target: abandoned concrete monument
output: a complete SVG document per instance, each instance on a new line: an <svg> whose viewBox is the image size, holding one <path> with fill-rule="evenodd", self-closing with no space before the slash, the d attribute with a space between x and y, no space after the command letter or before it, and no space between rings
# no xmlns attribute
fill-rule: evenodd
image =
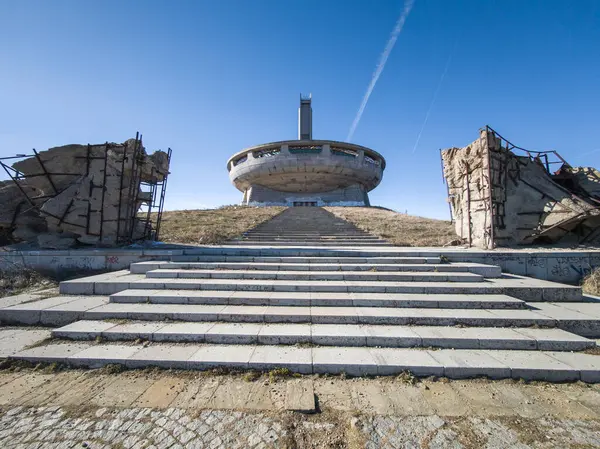
<svg viewBox="0 0 600 449"><path fill-rule="evenodd" d="M556 151L530 151L513 145L488 126L480 131L480 137L465 148L449 148L441 152L443 171L448 190L448 199L457 234L471 245L489 249L499 246L554 243L558 242L585 244L596 242L600 237L600 171L590 167L572 167Z"/></svg>
<svg viewBox="0 0 600 449"><path fill-rule="evenodd" d="M227 163L230 180L243 194L242 205L314 206L370 206L368 192L375 188L381 181L385 167L385 160L380 154L368 148L350 143L325 140L312 140L312 118L311 97L300 97L298 140L282 141L264 144L247 148L231 157Z"/></svg>
<svg viewBox="0 0 600 449"><path fill-rule="evenodd" d="M169 168L171 149L147 155L139 135L120 144L114 143L87 145L65 145L30 155L18 155L0 160L2 166L11 179L0 183L0 238L6 242L31 242L42 248L61 249L71 247L79 243L101 246L114 246L142 239L153 239L157 237Z"/></svg>

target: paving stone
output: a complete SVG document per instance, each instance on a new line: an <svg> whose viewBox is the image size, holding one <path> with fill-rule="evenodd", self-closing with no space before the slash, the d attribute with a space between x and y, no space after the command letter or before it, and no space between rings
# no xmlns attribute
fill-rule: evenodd
<svg viewBox="0 0 600 449"><path fill-rule="evenodd" d="M518 379L535 380L541 380L553 382L557 382L580 379L580 372L569 365L561 362L543 352L533 351L490 350L485 352L492 357L511 369L511 377Z"/></svg>
<svg viewBox="0 0 600 449"><path fill-rule="evenodd" d="M443 366L432 357L431 351L405 349L387 348L370 348L370 351L378 366L377 371L379 375L389 375L398 374L404 371L409 371L418 376L442 376L444 371Z"/></svg>
<svg viewBox="0 0 600 449"><path fill-rule="evenodd" d="M50 338L51 334L50 330L36 329L18 329L13 332L3 332L0 338L0 358L5 358L18 352L29 346Z"/></svg>
<svg viewBox="0 0 600 449"><path fill-rule="evenodd" d="M96 308L103 305L108 304L109 300L107 297L97 296L92 297L79 297L74 300L48 308L42 309L40 316L40 322L45 325L61 325L81 319L86 311Z"/></svg>
<svg viewBox="0 0 600 449"><path fill-rule="evenodd" d="M379 325L375 326L367 325L362 325L363 329L366 335L366 346L372 346L395 347L418 347L422 345L422 338L416 333L414 329L404 326L393 326Z"/></svg>
<svg viewBox="0 0 600 449"><path fill-rule="evenodd" d="M300 348L292 346L256 346L250 358L248 366L251 369L268 371L278 368L286 368L293 372L308 374L313 373L311 348Z"/></svg>
<svg viewBox="0 0 600 449"><path fill-rule="evenodd" d="M264 324L248 323L217 323L205 332L205 340L207 343L224 344L256 344L258 341L258 335L263 325Z"/></svg>
<svg viewBox="0 0 600 449"><path fill-rule="evenodd" d="M160 328L160 332L154 332L153 339L157 341L172 342L201 342L205 341L204 335L216 324L213 322L183 322L179 323L169 323Z"/></svg>
<svg viewBox="0 0 600 449"><path fill-rule="evenodd" d="M596 383L600 382L600 356L596 355L579 353L563 352L546 352L547 355L563 363L572 367L572 368L580 371L580 379L585 382Z"/></svg>
<svg viewBox="0 0 600 449"><path fill-rule="evenodd" d="M108 340L132 340L141 339L148 340L153 339L153 334L166 325L162 322L129 322L131 323L119 324L102 331L102 337Z"/></svg>
<svg viewBox="0 0 600 449"><path fill-rule="evenodd" d="M71 343L55 344L51 344L22 350L15 354L13 358L24 359L33 362L66 363L69 358L74 355L91 347L91 343Z"/></svg>
<svg viewBox="0 0 600 449"><path fill-rule="evenodd" d="M248 365L251 356L256 346L246 345L207 345L201 347L192 355L188 361L191 369L209 369L222 366L230 368L235 368L246 369Z"/></svg>
<svg viewBox="0 0 600 449"><path fill-rule="evenodd" d="M6 308L0 309L0 321L7 323L32 324L39 324L41 320L41 311L48 308L75 301L80 297L60 296L48 298L26 303L23 303L12 306Z"/></svg>
<svg viewBox="0 0 600 449"><path fill-rule="evenodd" d="M285 409L302 413L316 413L316 406L314 386L312 380L299 379L294 381L288 381L286 384Z"/></svg>
<svg viewBox="0 0 600 449"><path fill-rule="evenodd" d="M125 364L126 359L141 349L141 346L129 345L93 345L81 351L79 351L69 356L66 361L69 365L78 366L82 366L92 368L99 368L108 364Z"/></svg>
<svg viewBox="0 0 600 449"><path fill-rule="evenodd" d="M443 366L445 376L453 379L476 377L483 376L491 378L507 378L511 376L511 368L488 354L482 351L462 350L458 351L448 350L430 351L431 356L440 364Z"/></svg>
<svg viewBox="0 0 600 449"><path fill-rule="evenodd" d="M198 350L198 346L191 345L185 346L173 344L174 345L152 345L140 348L125 359L123 363L130 368L142 368L151 366L155 366L168 369L189 369L188 361Z"/></svg>
<svg viewBox="0 0 600 449"><path fill-rule="evenodd" d="M311 337L312 343L317 345L340 346L366 346L367 340L365 332L361 326L348 324L341 325L335 324L313 324L311 327Z"/></svg>
<svg viewBox="0 0 600 449"><path fill-rule="evenodd" d="M524 335L536 340L537 344L537 349L548 351L579 351L594 346L594 341L560 329L547 329L525 328L513 329L520 334Z"/></svg>
<svg viewBox="0 0 600 449"><path fill-rule="evenodd" d="M344 373L355 376L370 375L374 375L378 374L377 362L368 348L364 347L318 347L312 349L313 369L314 373Z"/></svg>
<svg viewBox="0 0 600 449"><path fill-rule="evenodd" d="M282 344L291 345L301 343L309 343L312 341L311 336L311 324L285 323L269 323L263 325L258 335L258 341L260 344L273 345Z"/></svg>
<svg viewBox="0 0 600 449"><path fill-rule="evenodd" d="M77 340L91 340L101 336L102 332L116 326L116 323L112 322L97 320L88 320L84 321L77 321L52 331L52 336L56 338L67 338Z"/></svg>

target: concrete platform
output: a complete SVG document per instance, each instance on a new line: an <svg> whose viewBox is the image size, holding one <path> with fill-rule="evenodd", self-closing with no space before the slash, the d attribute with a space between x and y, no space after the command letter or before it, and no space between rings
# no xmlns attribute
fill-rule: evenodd
<svg viewBox="0 0 600 449"><path fill-rule="evenodd" d="M355 376L368 375L391 375L409 371L419 376L444 376L457 379L475 377L508 378L535 380L600 382L600 359L594 355L547 351L455 350L442 349L435 351L417 349L350 347L326 347L304 348L281 346L251 345L173 344L154 344L148 347L138 345L105 343L101 344L65 342L46 345L20 351L10 358L35 363L62 363L75 366L99 367L109 364L121 364L127 367L154 366L177 369L207 369L219 367L266 370L284 367L298 373L344 373Z"/></svg>

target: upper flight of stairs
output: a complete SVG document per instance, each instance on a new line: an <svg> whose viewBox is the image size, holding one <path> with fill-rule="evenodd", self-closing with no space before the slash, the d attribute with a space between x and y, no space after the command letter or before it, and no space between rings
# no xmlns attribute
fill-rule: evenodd
<svg viewBox="0 0 600 449"><path fill-rule="evenodd" d="M446 263L439 257L419 257L365 233L319 208L291 208L210 255L203 248L163 261L151 261L131 264L130 270L98 275L61 283L59 297L1 308L0 319L6 323L54 325L53 342L17 353L14 358L32 361L56 362L95 367L115 362L130 367L159 366L168 368L201 369L219 367L267 370L282 366L301 373L396 374L407 369L416 374L458 378L477 376L526 378L531 379L600 381L600 356L580 352L595 347L594 337L600 337L600 305L582 296L581 288L505 274L497 266L468 263Z"/></svg>

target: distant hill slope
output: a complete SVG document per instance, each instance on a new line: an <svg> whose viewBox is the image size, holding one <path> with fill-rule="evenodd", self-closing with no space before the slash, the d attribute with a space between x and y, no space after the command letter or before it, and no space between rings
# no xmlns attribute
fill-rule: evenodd
<svg viewBox="0 0 600 449"><path fill-rule="evenodd" d="M458 238L450 221L440 220L402 214L387 209L368 207L326 207L325 209L366 231L383 238L398 246L442 246Z"/></svg>
<svg viewBox="0 0 600 449"><path fill-rule="evenodd" d="M218 244L235 237L282 212L286 207L258 207L236 206L226 206L216 209L165 211L163 215L159 240L170 243L201 244Z"/></svg>
<svg viewBox="0 0 600 449"><path fill-rule="evenodd" d="M162 241L172 243L199 244L218 244L235 237L282 212L286 207L261 207L227 206L216 209L169 211L164 212L160 235ZM447 221L404 215L386 209L363 207L327 207L325 209L373 234L378 235L399 246L441 246L457 238L452 225Z"/></svg>

